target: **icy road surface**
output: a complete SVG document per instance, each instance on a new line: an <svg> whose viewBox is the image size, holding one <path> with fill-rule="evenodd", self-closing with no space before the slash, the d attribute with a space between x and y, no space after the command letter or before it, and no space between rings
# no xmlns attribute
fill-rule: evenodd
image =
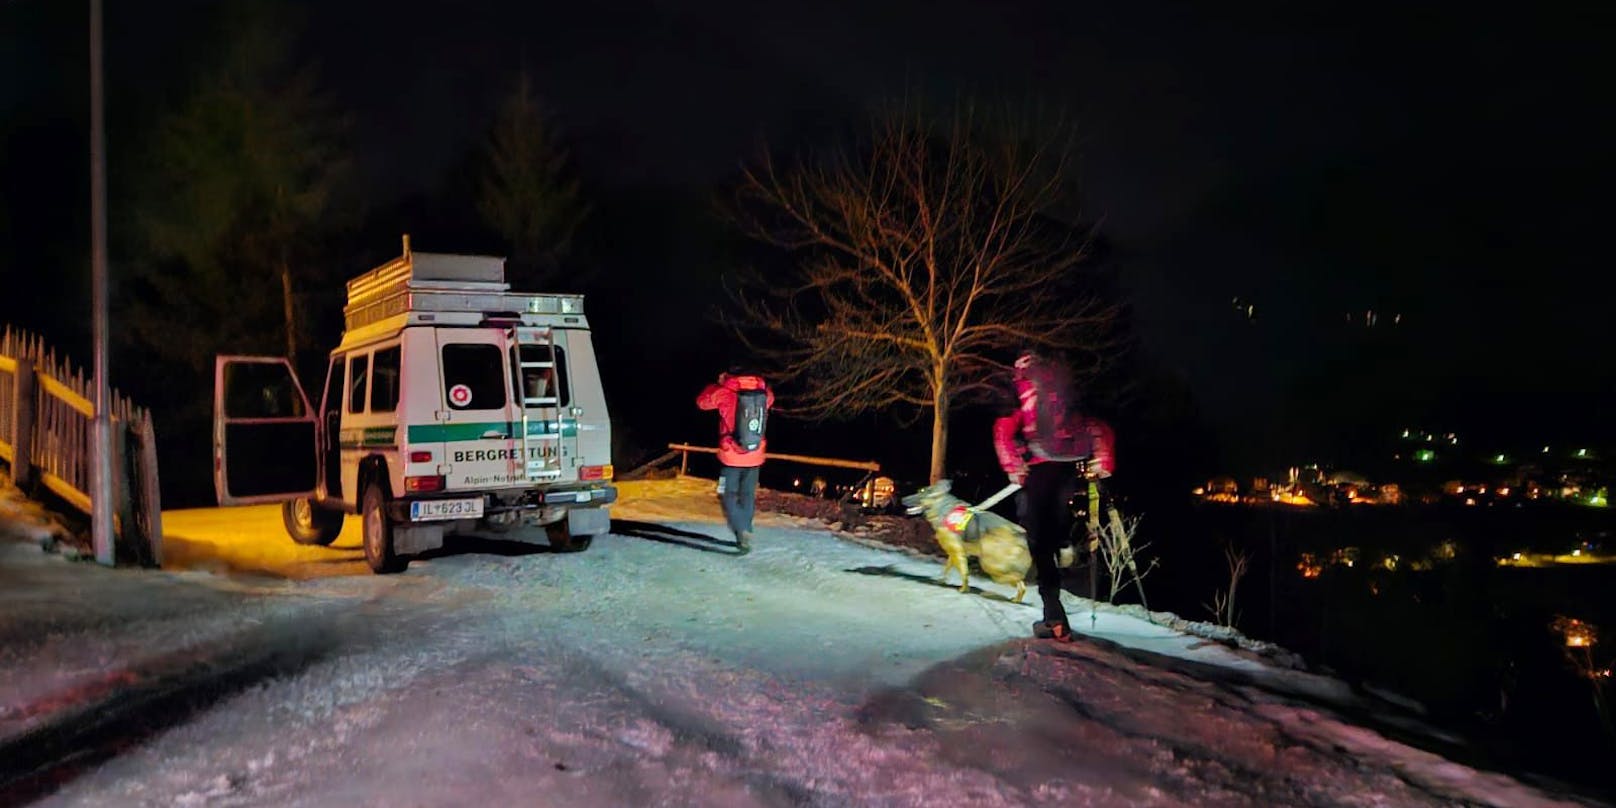
<svg viewBox="0 0 1616 808"><path fill-rule="evenodd" d="M149 677L175 676L185 695L89 741L99 754L52 770L51 783L26 794L45 805L172 806L1062 805L1564 805L1550 792L1420 751L1343 717L1367 709L1336 682L1268 667L1248 656L1126 616L1100 613L1086 641L1063 646L1023 639L1038 613L1036 592L1018 606L984 578L968 596L937 583L941 563L845 542L807 521L761 514L754 552L736 556L706 482L626 483L613 530L585 553L562 555L486 545L413 563L402 576L369 576L349 534L332 549L295 547L283 534L274 507L176 512L165 515L173 572L112 571L61 562L19 543L0 550L0 632L0 734L17 731L66 697ZM18 594L53 585L73 588L73 597Z"/></svg>

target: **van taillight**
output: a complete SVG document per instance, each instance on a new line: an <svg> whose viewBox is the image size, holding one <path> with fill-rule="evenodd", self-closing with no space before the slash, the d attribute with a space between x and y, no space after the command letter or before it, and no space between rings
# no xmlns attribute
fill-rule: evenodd
<svg viewBox="0 0 1616 808"><path fill-rule="evenodd" d="M409 462L414 463L424 463L431 462L433 458L431 451L412 451L409 455Z"/></svg>
<svg viewBox="0 0 1616 808"><path fill-rule="evenodd" d="M414 476L405 478L405 488L407 492L429 492L440 491L444 489L445 478L441 476Z"/></svg>
<svg viewBox="0 0 1616 808"><path fill-rule="evenodd" d="M597 466L584 466L580 468L579 475L579 480L611 480L613 477L613 466L609 464Z"/></svg>

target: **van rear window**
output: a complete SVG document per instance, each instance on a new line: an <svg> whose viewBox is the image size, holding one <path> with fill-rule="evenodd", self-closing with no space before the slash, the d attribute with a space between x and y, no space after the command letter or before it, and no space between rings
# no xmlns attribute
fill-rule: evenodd
<svg viewBox="0 0 1616 808"><path fill-rule="evenodd" d="M554 406L566 407L571 404L570 399L565 348L554 346L553 367L520 368L521 388L517 393L517 404L524 404L522 397L542 400L554 397L558 400L553 403L530 405L535 407ZM521 361L525 363L551 363L551 346L525 344L520 346Z"/></svg>
<svg viewBox="0 0 1616 808"><path fill-rule="evenodd" d="M441 352L445 402L454 410L505 408L508 400L504 363L501 349L493 344L463 343L443 345Z"/></svg>

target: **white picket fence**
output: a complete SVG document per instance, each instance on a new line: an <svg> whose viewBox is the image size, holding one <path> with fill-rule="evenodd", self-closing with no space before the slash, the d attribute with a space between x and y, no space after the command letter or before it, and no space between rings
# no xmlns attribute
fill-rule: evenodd
<svg viewBox="0 0 1616 808"><path fill-rule="evenodd" d="M10 465L12 480L25 491L38 484L86 515L90 514L94 407L91 381L38 337L6 327L0 338L0 457ZM150 413L114 391L110 406L113 425L114 518L119 557L145 564L161 563L161 523L155 438Z"/></svg>

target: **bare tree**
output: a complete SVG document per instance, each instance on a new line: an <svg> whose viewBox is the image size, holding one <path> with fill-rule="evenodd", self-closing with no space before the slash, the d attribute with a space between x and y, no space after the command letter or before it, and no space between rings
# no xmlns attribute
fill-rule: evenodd
<svg viewBox="0 0 1616 808"><path fill-rule="evenodd" d="M954 405L989 393L1016 349L1033 346L1066 352L1082 363L1077 371L1094 371L1114 351L1109 335L1117 312L1082 287L1080 273L1089 233L1062 219L1069 154L1062 126L1052 136L1032 137L993 128L967 107L936 126L917 110L907 109L875 119L867 142L783 167L770 158L743 173L736 216L749 235L788 250L794 260L790 271L752 276L737 289L737 330L749 347L781 368L781 381L797 383L788 411L813 419L851 416L865 411L912 407L915 416L932 415L931 480L944 477L949 411Z"/></svg>
<svg viewBox="0 0 1616 808"><path fill-rule="evenodd" d="M1238 585L1248 571L1249 557L1245 552L1236 550L1232 545L1225 545L1224 553L1229 576L1229 584L1226 590L1215 591L1212 603L1206 606L1220 626L1235 628L1239 615L1236 606Z"/></svg>
<svg viewBox="0 0 1616 808"><path fill-rule="evenodd" d="M1616 740L1616 725L1613 721L1607 694L1612 670L1616 668L1608 659L1602 664L1596 661L1592 650L1599 638L1598 627L1585 621L1558 614L1551 623L1550 629L1561 638L1566 661L1577 675L1590 683L1594 709L1608 738Z"/></svg>
<svg viewBox="0 0 1616 808"><path fill-rule="evenodd" d="M1109 577L1108 603L1115 603L1117 596L1132 584L1148 614L1148 604L1143 587L1143 579L1159 565L1159 560L1152 558L1141 567L1141 562L1150 544L1134 542L1140 520L1136 517L1125 519L1114 509L1110 509L1107 520L1100 525L1097 534L1099 542L1098 549Z"/></svg>
<svg viewBox="0 0 1616 808"><path fill-rule="evenodd" d="M578 181L569 176L569 156L547 121L533 92L528 75L524 71L512 93L504 100L484 151L485 169L481 179L478 207L484 221L502 235L512 248L511 269L514 285L524 289L536 289L551 281L561 257L569 250L572 236L589 211L582 199Z"/></svg>

